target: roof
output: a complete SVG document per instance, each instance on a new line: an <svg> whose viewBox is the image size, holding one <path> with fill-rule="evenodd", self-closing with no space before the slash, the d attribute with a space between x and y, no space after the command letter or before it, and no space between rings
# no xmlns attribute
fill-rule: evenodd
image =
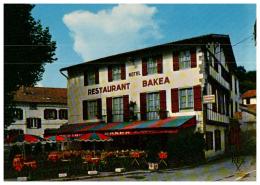
<svg viewBox="0 0 260 185"><path fill-rule="evenodd" d="M57 130L56 134L77 134L81 134L89 132L104 132L125 131L134 131L149 130L166 129L166 130L170 129L185 128L191 126L196 125L196 121L194 116L180 116L176 117L171 117L166 119L160 120L138 121L130 122L108 123L87 123L69 124L63 125L58 129ZM55 134L55 133L50 133L47 134Z"/></svg>
<svg viewBox="0 0 260 185"><path fill-rule="evenodd" d="M65 88L59 88L39 87L22 87L15 93L14 97L14 101L17 103L17 102L26 103L46 103L63 104L67 104L67 89Z"/></svg>
<svg viewBox="0 0 260 185"><path fill-rule="evenodd" d="M227 63L233 67L236 67L235 59L233 51L231 45L230 39L228 35L218 34L207 34L209 35L204 35L187 39L171 42L164 44L154 46L136 50L118 54L109 56L102 58L97 59L74 65L60 69L60 71L63 71L75 69L84 69L84 67L92 65L92 66L96 66L97 64L102 65L109 65L111 62L114 63L116 59L116 61L124 62L128 61L126 59L130 60L140 56L141 54L144 58L145 54L147 56L156 53L160 54L159 53L163 50L167 49L171 49L172 51L176 50L176 51L180 49L181 48L188 48L195 45L198 46L207 44L210 41L217 41L220 43L222 43L227 54L227 60L231 62Z"/></svg>
<svg viewBox="0 0 260 185"><path fill-rule="evenodd" d="M256 97L256 90L249 90L247 91L240 96L243 98L247 98Z"/></svg>

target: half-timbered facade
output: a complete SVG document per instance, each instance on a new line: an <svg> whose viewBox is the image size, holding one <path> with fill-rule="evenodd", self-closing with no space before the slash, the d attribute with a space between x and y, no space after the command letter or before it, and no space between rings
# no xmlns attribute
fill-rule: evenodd
<svg viewBox="0 0 260 185"><path fill-rule="evenodd" d="M207 143L206 157L211 157L217 154L221 154L225 151L227 136L226 130L229 124L229 118L232 117L234 112L238 111L239 89L239 83L235 73L236 64L229 37L226 35L214 35L212 34L174 42L143 49L120 54L99 59L76 65L61 69L61 72L67 71L68 87L69 124L73 124L106 122L106 129L115 123L128 122L133 122L132 128L136 125L135 121L148 121L143 123L148 125L153 120L166 120L170 118L180 118L189 116L194 118L196 127L194 131L204 132ZM203 98L208 95L213 95L213 102L203 104ZM158 122L156 127L162 123ZM121 134L125 134L122 130Z"/></svg>

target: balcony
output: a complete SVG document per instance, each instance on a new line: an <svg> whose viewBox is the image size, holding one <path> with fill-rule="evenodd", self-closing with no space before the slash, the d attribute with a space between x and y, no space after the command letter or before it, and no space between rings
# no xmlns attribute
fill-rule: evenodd
<svg viewBox="0 0 260 185"><path fill-rule="evenodd" d="M227 123L231 122L229 121L229 117L223 114L218 113L211 110L212 109L207 109L207 119L213 121L225 123L229 124Z"/></svg>
<svg viewBox="0 0 260 185"><path fill-rule="evenodd" d="M228 82L222 77L220 73L216 72L214 68L211 66L209 66L209 73L211 77L212 77L217 81L224 87L228 90L230 90L230 86Z"/></svg>

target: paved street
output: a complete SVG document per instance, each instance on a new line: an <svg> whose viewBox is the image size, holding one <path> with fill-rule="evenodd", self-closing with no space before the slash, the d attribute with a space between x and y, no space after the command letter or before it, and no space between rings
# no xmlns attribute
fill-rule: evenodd
<svg viewBox="0 0 260 185"><path fill-rule="evenodd" d="M250 181L256 181L256 174L254 171L256 167L255 157L247 156L245 159L245 161L241 167L241 171L236 173L236 165L232 164L231 159L220 160L215 162L212 162L208 164L193 168L182 169L176 170L169 170L154 172L148 172L133 174L128 174L123 176L119 176L101 177L97 178L85 179L87 181L233 181L237 180ZM243 178L239 178L245 175L245 172L252 172Z"/></svg>

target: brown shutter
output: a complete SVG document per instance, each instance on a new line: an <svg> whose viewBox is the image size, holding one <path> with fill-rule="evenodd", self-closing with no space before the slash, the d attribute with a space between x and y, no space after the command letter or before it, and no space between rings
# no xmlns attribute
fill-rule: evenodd
<svg viewBox="0 0 260 185"><path fill-rule="evenodd" d="M146 102L146 93L140 93L140 108L141 120L146 120L147 119L146 110L146 105L147 107Z"/></svg>
<svg viewBox="0 0 260 185"><path fill-rule="evenodd" d="M178 92L178 88L173 88L175 89L171 89L171 96L172 110L173 113L178 112L179 112L179 103Z"/></svg>
<svg viewBox="0 0 260 185"><path fill-rule="evenodd" d="M157 56L157 70L158 74L164 73L163 72L163 64L162 55L158 55L160 56Z"/></svg>
<svg viewBox="0 0 260 185"><path fill-rule="evenodd" d="M142 60L142 74L143 76L147 76L147 60L148 59L144 58Z"/></svg>
<svg viewBox="0 0 260 185"><path fill-rule="evenodd" d="M31 128L31 119L30 118L26 118L26 122L27 128Z"/></svg>
<svg viewBox="0 0 260 185"><path fill-rule="evenodd" d="M47 119L47 115L48 111L46 108L44 111L44 119Z"/></svg>
<svg viewBox="0 0 260 185"><path fill-rule="evenodd" d="M179 70L179 59L178 52L176 51L174 52L173 53L173 70L175 71Z"/></svg>
<svg viewBox="0 0 260 185"><path fill-rule="evenodd" d="M109 82L113 81L112 74L112 67L110 66L108 66L108 82Z"/></svg>
<svg viewBox="0 0 260 185"><path fill-rule="evenodd" d="M124 117L124 121L129 121L129 96L128 95L124 95L123 98L123 109Z"/></svg>
<svg viewBox="0 0 260 185"><path fill-rule="evenodd" d="M37 118L37 128L41 128L41 119L39 118Z"/></svg>
<svg viewBox="0 0 260 185"><path fill-rule="evenodd" d="M98 119L101 119L102 117L102 99L100 98L98 99L97 100L97 115Z"/></svg>
<svg viewBox="0 0 260 185"><path fill-rule="evenodd" d="M112 97L107 97L106 100L107 114L107 123L112 122Z"/></svg>
<svg viewBox="0 0 260 185"><path fill-rule="evenodd" d="M160 119L163 119L167 117L166 104L166 90L161 90L160 93L160 115L159 113Z"/></svg>
<svg viewBox="0 0 260 185"><path fill-rule="evenodd" d="M87 86L88 84L88 78L87 71L85 71L84 74L84 86Z"/></svg>
<svg viewBox="0 0 260 185"><path fill-rule="evenodd" d="M88 120L88 102L87 101L83 101L82 107L83 105L83 112L82 110L83 116L83 120Z"/></svg>
<svg viewBox="0 0 260 185"><path fill-rule="evenodd" d="M57 119L57 110L54 109L55 113L55 118L53 119Z"/></svg>
<svg viewBox="0 0 260 185"><path fill-rule="evenodd" d="M201 111L202 109L202 104L201 91L201 87L202 86L198 85L193 87L194 97L194 110L197 111Z"/></svg>
<svg viewBox="0 0 260 185"><path fill-rule="evenodd" d="M121 80L125 80L126 78L126 68L125 64L122 64L121 67Z"/></svg>
<svg viewBox="0 0 260 185"><path fill-rule="evenodd" d="M95 84L99 84L99 70L98 67L95 71Z"/></svg>
<svg viewBox="0 0 260 185"><path fill-rule="evenodd" d="M59 119L63 119L62 113L62 109L61 108L58 112L58 117Z"/></svg>
<svg viewBox="0 0 260 185"><path fill-rule="evenodd" d="M191 54L191 68L196 68L197 67L196 54L196 48L193 48L190 50Z"/></svg>
<svg viewBox="0 0 260 185"><path fill-rule="evenodd" d="M216 103L217 99L216 94L216 88L214 83L212 83L212 94L215 95L215 103L212 103L212 111L217 112L217 107Z"/></svg>

